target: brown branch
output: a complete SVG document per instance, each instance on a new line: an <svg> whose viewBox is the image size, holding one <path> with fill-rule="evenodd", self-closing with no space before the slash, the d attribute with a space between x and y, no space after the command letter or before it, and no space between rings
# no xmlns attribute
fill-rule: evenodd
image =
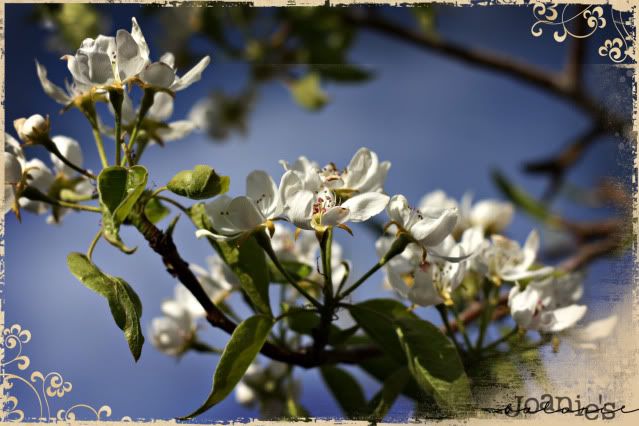
<svg viewBox="0 0 639 426"><path fill-rule="evenodd" d="M348 23L377 32L400 41L406 42L422 49L455 59L473 66L500 73L513 79L540 89L545 92L573 104L590 116L607 130L619 132L623 134L630 124L630 121L617 116L610 111L573 84L567 84L565 78L561 75L544 70L528 63L518 62L507 57L496 53L477 49L472 50L441 38L423 33L392 22L370 12L345 14L345 19Z"/></svg>
<svg viewBox="0 0 639 426"><path fill-rule="evenodd" d="M568 271L575 271L581 269L590 263L602 257L610 255L620 247L621 243L620 238L613 236L608 238L581 245L574 254L559 264L558 268Z"/></svg>
<svg viewBox="0 0 639 426"><path fill-rule="evenodd" d="M587 41L586 37L575 37L572 40L569 50L567 62L563 73L564 83L572 86L573 90L581 90L583 87L583 75ZM573 34L585 34L587 29L586 26L586 19L579 18L574 20ZM579 14L577 16L581 15L588 8L581 5Z"/></svg>
<svg viewBox="0 0 639 426"><path fill-rule="evenodd" d="M524 171L533 174L546 174L550 176L551 181L549 186L542 198L548 200L552 198L560 188L563 182L566 173L583 155L588 148L604 133L605 129L600 124L592 127L581 135L558 154L547 159L539 161L535 161L524 164Z"/></svg>

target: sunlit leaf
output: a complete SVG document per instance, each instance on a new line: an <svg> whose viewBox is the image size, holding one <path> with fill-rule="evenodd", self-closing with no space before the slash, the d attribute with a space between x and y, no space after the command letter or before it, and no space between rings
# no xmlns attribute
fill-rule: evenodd
<svg viewBox="0 0 639 426"><path fill-rule="evenodd" d="M240 323L233 333L220 358L213 379L213 386L209 396L202 406L184 418L192 418L208 410L228 396L240 380L263 346L273 326L273 319L262 315L256 315Z"/></svg>

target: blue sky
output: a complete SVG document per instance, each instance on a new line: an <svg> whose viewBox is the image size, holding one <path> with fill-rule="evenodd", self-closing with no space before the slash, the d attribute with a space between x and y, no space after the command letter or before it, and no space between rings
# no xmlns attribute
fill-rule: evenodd
<svg viewBox="0 0 639 426"><path fill-rule="evenodd" d="M365 31L357 40L350 59L375 70L377 77L370 83L354 86L326 85L332 102L318 114L298 109L283 85L269 84L259 98L246 138L234 136L226 144L215 144L199 133L164 147L150 147L144 157L153 182L160 187L179 171L203 162L232 177L231 195L244 193L244 178L253 169L263 169L278 179L282 172L277 160L305 155L323 164L332 161L343 167L358 148L365 145L393 164L385 187L389 194L402 193L415 202L425 193L440 188L457 198L470 189L477 198L500 196L490 179L490 170L497 167L536 194L543 192L546 181L521 174L521 162L550 155L589 125L576 109L515 81L469 67ZM111 405L115 417L168 418L182 415L199 405L209 390L216 358L192 353L177 362L146 344L140 362L134 365L120 331L115 326L104 301L77 282L66 269L66 253L85 250L100 224L93 215L69 214L61 227L47 225L42 217L25 214L21 225L12 217L6 218L6 281L4 293L7 324L18 323L31 330L34 339L25 349L35 370L61 372L75 387L65 401ZM44 45L48 32L25 21L32 6L9 4L6 9L6 123L33 113L51 114L53 133L71 135L83 144L87 166L97 170L99 164L88 125L76 110L58 116L59 107L42 92L35 73L34 58L46 66L52 81L61 83L67 75L66 65ZM490 48L549 69L560 69L566 47L548 37L534 38L530 35L531 9L523 7L464 8L441 7L438 26L445 38L475 47ZM139 293L144 303L143 328L159 313L160 302L172 294L174 282L134 230L123 229L123 240L141 248L134 256L126 256L105 244L99 244L93 258L102 269L126 279ZM202 95L216 89L235 90L243 85L247 71L246 64L218 62L218 56L208 43L197 43L198 53L212 55L213 62L199 83L178 94L174 117L181 119ZM619 148L617 139L604 138L588 152L583 163L570 172L569 180L582 186L591 185L601 176L629 176L631 150ZM163 52L155 41L162 30L155 15L142 14L138 5L101 5L112 24L110 34L118 28L130 28L130 17L136 15L156 58ZM591 267L585 298L598 306L614 298L627 276L613 282L606 278L612 268L628 266L628 256L619 262L601 261ZM322 385L317 371L304 372L302 401L316 417L337 417L340 410ZM362 227L354 227L356 239L344 234L338 238L358 275L367 270L375 257L372 235ZM593 43L589 48L588 81L594 86L605 85L627 96L629 83L619 81L623 74L608 67L603 71ZM196 240L186 220L177 225L175 240L184 258L200 265L211 252L207 244ZM237 405L230 397L199 420L227 420L256 416L256 412ZM521 241L535 224L519 213L508 233ZM358 292L359 299L383 296L379 273ZM578 219L597 217L603 214L558 202L557 209ZM398 419L406 418L410 405L404 402L393 410ZM207 329L206 337L221 346L226 336ZM377 384L361 375L368 396L377 392ZM31 398L25 390L17 390L21 401ZM417 312L431 319L431 309ZM31 154L43 157L36 147ZM402 20L403 11L393 11Z"/></svg>

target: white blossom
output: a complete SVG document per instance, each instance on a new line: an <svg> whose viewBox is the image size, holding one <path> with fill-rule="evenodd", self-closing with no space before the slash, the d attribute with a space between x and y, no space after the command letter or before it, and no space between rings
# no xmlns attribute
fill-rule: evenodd
<svg viewBox="0 0 639 426"><path fill-rule="evenodd" d="M535 269L530 269L534 266L540 244L538 231L532 230L527 238L523 248L517 242L500 235L491 235L491 243L481 254L478 258L478 261L481 265L484 273L491 279L499 283L503 280L512 282L530 278L542 277L551 273L554 269L548 266Z"/></svg>
<svg viewBox="0 0 639 426"><path fill-rule="evenodd" d="M246 196L240 196L233 198L223 195L217 197L211 202L206 205L206 210L211 220L215 233L201 229L195 232L198 238L207 236L222 240L233 239L248 232L253 231L277 218L281 215L283 208L277 187L272 178L265 171L254 171L248 175L246 182Z"/></svg>
<svg viewBox="0 0 639 426"><path fill-rule="evenodd" d="M547 332L559 332L572 327L585 315L587 309L586 305L577 305L576 303L581 297L583 293L582 284L582 278L580 274L571 274L558 278L550 277L543 280L535 280L527 284L523 290L519 285L514 285L509 294L508 304L513 318L519 326L525 329Z"/></svg>
<svg viewBox="0 0 639 426"><path fill-rule="evenodd" d="M188 310L183 306L175 301L169 300L162 303L162 310L163 316L154 318L151 323L149 333L153 345L162 352L168 355L175 356L179 356L187 349L190 342L194 339L195 331L195 324Z"/></svg>
<svg viewBox="0 0 639 426"><path fill-rule="evenodd" d="M457 222L458 214L456 208L428 207L421 209L411 208L406 198L402 195L394 195L388 204L387 211L391 222L403 231L408 233L424 248L431 248L440 244L453 230Z"/></svg>
<svg viewBox="0 0 639 426"><path fill-rule="evenodd" d="M14 125L20 139L27 143L37 143L37 141L43 138L48 138L49 126L49 121L40 114L35 114L25 119L23 118L14 121Z"/></svg>

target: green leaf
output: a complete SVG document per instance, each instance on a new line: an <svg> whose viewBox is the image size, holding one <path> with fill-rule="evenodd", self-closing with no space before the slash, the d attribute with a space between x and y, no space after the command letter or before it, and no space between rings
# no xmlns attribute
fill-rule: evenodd
<svg viewBox="0 0 639 426"><path fill-rule="evenodd" d="M305 263L293 261L280 261L285 270L294 278L298 280L308 277L313 271L313 267ZM270 260L268 266L270 281L275 283L284 284L289 284L288 280L284 276Z"/></svg>
<svg viewBox="0 0 639 426"><path fill-rule="evenodd" d="M440 407L450 413L468 406L471 402L471 394L468 380L458 353L454 345L438 328L426 321L414 318L400 318L395 321L397 334L405 351L409 370L421 388L434 397Z"/></svg>
<svg viewBox="0 0 639 426"><path fill-rule="evenodd" d="M128 283L118 277L114 277L104 273L91 262L84 254L73 252L67 256L67 265L73 275L84 285L107 299L113 317L118 327L123 331L131 352L135 360L139 359L144 341L140 325L140 320L142 313L142 305L140 299Z"/></svg>
<svg viewBox="0 0 639 426"><path fill-rule="evenodd" d="M223 242L208 238L210 243L238 277L242 288L250 300L256 312L272 316L272 312L270 307L268 287L270 282L265 253L252 236L238 247L232 242ZM191 217L195 225L199 228L213 230L211 223L203 204L199 203L191 207Z"/></svg>
<svg viewBox="0 0 639 426"><path fill-rule="evenodd" d="M119 229L144 191L148 178L148 171L142 166L137 165L128 169L120 166L114 166L103 169L99 175L97 181L100 205L103 213L102 223L104 236L107 241L127 254L132 253L136 250L126 247L119 237Z"/></svg>
<svg viewBox="0 0 639 426"><path fill-rule="evenodd" d="M313 68L317 70L323 78L335 81L341 83L362 83L367 81L374 77L373 72L364 69L351 64L343 64L327 65L321 64L323 65L314 65Z"/></svg>
<svg viewBox="0 0 639 426"><path fill-rule="evenodd" d="M363 416L367 411L367 404L361 387L357 381L346 371L337 367L327 365L320 368L321 375L324 381L338 403L341 409L347 418L358 418Z"/></svg>
<svg viewBox="0 0 639 426"><path fill-rule="evenodd" d="M288 84L289 89L295 101L301 106L310 110L320 110L328 101L328 97L324 91L320 88L320 79L318 73L310 73L305 76Z"/></svg>
<svg viewBox="0 0 639 426"><path fill-rule="evenodd" d="M229 189L231 179L227 176L220 176L210 167L206 165L196 165L193 170L185 170L178 173L171 179L167 185L168 189L175 194L196 200L208 199L220 194L225 194Z"/></svg>
<svg viewBox="0 0 639 426"><path fill-rule="evenodd" d="M170 210L165 206L156 198L152 198L145 204L144 213L146 217L151 223L156 224L164 218L170 213Z"/></svg>
<svg viewBox="0 0 639 426"><path fill-rule="evenodd" d="M369 358L360 362L358 366L371 376L383 383L398 370L402 368L402 364L398 363L388 356L382 356ZM424 393L419 387L413 378L410 376L408 382L402 391L404 395L414 400L423 400L426 396Z"/></svg>
<svg viewBox="0 0 639 426"><path fill-rule="evenodd" d="M291 308L287 311L291 314L286 316L286 322L291 331L301 334L313 336L314 332L320 325L321 320L317 313L297 308ZM331 323L329 331L328 343L333 346L341 344L354 334L359 327L356 326L343 330Z"/></svg>
<svg viewBox="0 0 639 426"><path fill-rule="evenodd" d="M382 389L375 395L369 404L371 415L369 420L373 422L381 422L388 412L411 378L409 371L406 367L401 367L388 376L386 380L384 381Z"/></svg>
<svg viewBox="0 0 639 426"><path fill-rule="evenodd" d="M518 207L533 217L543 222L551 224L555 221L555 216L548 210L547 206L533 198L531 195L521 188L516 186L498 170L494 170L492 173L493 180L498 187L506 197Z"/></svg>
<svg viewBox="0 0 639 426"><path fill-rule="evenodd" d="M374 341L378 344L381 349L401 365L405 365L406 359L402 346L399 341L393 321L399 318L417 318L413 313L408 311L404 305L397 301L389 299L373 299L349 307L349 312L355 320Z"/></svg>
<svg viewBox="0 0 639 426"><path fill-rule="evenodd" d="M233 333L221 356L214 375L212 389L208 398L201 407L182 419L194 417L208 410L228 396L240 380L263 346L269 334L274 323L272 318L260 315L256 315L240 323Z"/></svg>

